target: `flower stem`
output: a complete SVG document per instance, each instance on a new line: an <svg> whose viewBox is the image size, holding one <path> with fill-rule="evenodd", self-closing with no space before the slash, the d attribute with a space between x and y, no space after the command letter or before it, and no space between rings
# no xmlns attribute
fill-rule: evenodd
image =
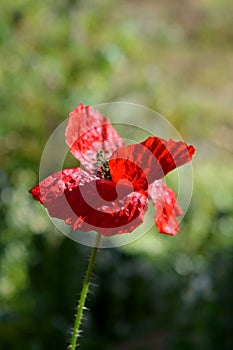
<svg viewBox="0 0 233 350"><path fill-rule="evenodd" d="M101 237L99 233L97 233L96 239L93 247L86 272L84 281L79 301L77 308L77 311L73 330L72 335L70 347L69 346L70 350L74 350L76 349L79 332L82 318L83 312L88 291L90 282L90 280L94 266L100 240Z"/></svg>

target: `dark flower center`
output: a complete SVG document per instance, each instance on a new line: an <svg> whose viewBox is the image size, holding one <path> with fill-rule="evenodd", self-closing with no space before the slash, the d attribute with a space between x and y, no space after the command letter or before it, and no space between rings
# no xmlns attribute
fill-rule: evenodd
<svg viewBox="0 0 233 350"><path fill-rule="evenodd" d="M94 165L97 169L97 175L104 179L112 180L111 178L110 169L108 164L109 158L106 158L106 154L104 153L110 153L107 151L101 150L97 152L96 159L96 163L94 163Z"/></svg>

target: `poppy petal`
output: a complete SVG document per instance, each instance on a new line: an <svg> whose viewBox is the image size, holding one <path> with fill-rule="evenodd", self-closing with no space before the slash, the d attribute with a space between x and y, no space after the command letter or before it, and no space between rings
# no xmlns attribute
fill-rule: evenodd
<svg viewBox="0 0 233 350"><path fill-rule="evenodd" d="M73 208L77 218L66 221L69 224L75 229L86 231L94 230L105 236L110 236L118 234L127 233L132 231L143 222L144 215L147 209L148 201L147 195L136 192L131 192L124 196L120 196L113 201L106 201L101 198L93 195L95 192L96 183L89 183L84 190L85 196L81 192L79 187L67 194L67 199L72 208L73 207L78 197L80 205ZM88 196L88 202L86 199ZM112 181L110 186L113 184Z"/></svg>
<svg viewBox="0 0 233 350"><path fill-rule="evenodd" d="M124 145L124 142L110 123L109 120L98 111L89 106L79 104L69 115L69 117L66 128L66 142L70 149L70 151L80 162L85 168L91 172L95 170L95 164L97 160L97 155L99 151L103 151L105 158L109 158L114 150Z"/></svg>
<svg viewBox="0 0 233 350"><path fill-rule="evenodd" d="M145 147L153 154L151 161L152 168L148 167L151 171L151 178L155 178L153 179L156 180L163 177L168 173L174 169L185 164L186 163L191 161L192 157L195 152L195 148L191 145L187 145L184 141L175 141L171 139L167 141L167 140L157 137L150 137L141 143ZM152 161L155 157L158 169L153 169L154 162Z"/></svg>
<svg viewBox="0 0 233 350"><path fill-rule="evenodd" d="M74 216L74 213L67 201L65 194L66 189L71 190L76 183L82 184L84 182L93 181L96 177L85 172L80 168L74 168L66 169L60 172L58 172L49 176L43 180L29 191L32 195L34 199L38 201L42 204L48 209L50 216L65 220L68 218L66 217Z"/></svg>
<svg viewBox="0 0 233 350"><path fill-rule="evenodd" d="M161 178L174 169L190 161L196 149L192 145L188 146L185 142L179 141L177 142L171 139L167 141L161 138L155 137L149 137L143 142L138 144L134 144L124 147L122 147L114 151L109 161L109 166L112 179L114 182L118 182L119 180L126 179L131 182L136 190L139 188L146 190L148 185Z"/></svg>
<svg viewBox="0 0 233 350"><path fill-rule="evenodd" d="M178 205L176 200L176 196L175 192L165 185L164 181L158 180L149 186L149 194L153 202L153 205L155 209L155 214L154 219L159 232L170 235L175 235L179 230L179 223L176 217L184 214Z"/></svg>
<svg viewBox="0 0 233 350"><path fill-rule="evenodd" d="M85 232L94 230L105 236L130 232L143 222L143 217L147 209L148 199L146 195L136 192L132 192L132 186L124 181L116 185L112 182L87 173L80 168L67 169L48 177L30 191L34 198L39 201L47 208L50 215L64 220L76 230L86 231Z"/></svg>

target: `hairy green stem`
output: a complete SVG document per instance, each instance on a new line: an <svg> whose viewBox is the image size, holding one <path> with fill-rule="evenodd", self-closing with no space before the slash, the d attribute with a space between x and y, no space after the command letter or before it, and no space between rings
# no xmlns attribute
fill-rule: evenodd
<svg viewBox="0 0 233 350"><path fill-rule="evenodd" d="M86 299L89 287L90 281L90 280L94 266L100 240L101 236L97 233L96 239L93 247L86 273L79 301L77 308L77 311L73 330L72 335L70 347L69 346L70 350L75 350L77 345L78 338L81 322Z"/></svg>

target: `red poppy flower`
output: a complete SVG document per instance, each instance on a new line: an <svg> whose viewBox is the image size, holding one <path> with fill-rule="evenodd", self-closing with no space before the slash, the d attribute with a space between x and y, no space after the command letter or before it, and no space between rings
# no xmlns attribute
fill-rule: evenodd
<svg viewBox="0 0 233 350"><path fill-rule="evenodd" d="M148 206L148 198L152 199L155 210L155 223L160 233L175 235L179 230L177 217L183 213L176 203L175 193L161 180L167 173L191 160L195 150L193 146L180 141L166 140L156 137L149 137L143 142L126 146L107 118L91 107L79 104L77 108L70 113L66 129L66 141L72 154L79 160L82 166L61 171L46 178L29 191L35 200L40 201L47 209L50 215L63 220L75 230L90 231L94 230L105 236L130 232L142 223Z"/></svg>

